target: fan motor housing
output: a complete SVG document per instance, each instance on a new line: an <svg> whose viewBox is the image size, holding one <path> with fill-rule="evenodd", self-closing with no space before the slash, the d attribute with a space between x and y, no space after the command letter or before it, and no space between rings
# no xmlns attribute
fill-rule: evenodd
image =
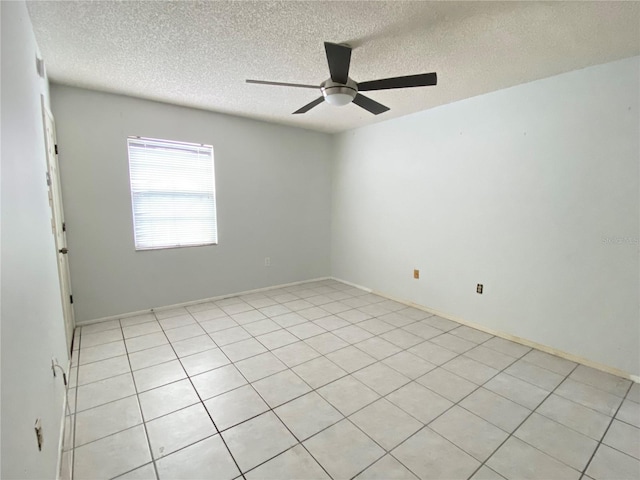
<svg viewBox="0 0 640 480"><path fill-rule="evenodd" d="M322 93L327 103L337 106L342 106L352 102L358 92L357 83L352 80L353 79L348 78L347 83L343 84L335 82L330 79L323 82L320 87Z"/></svg>

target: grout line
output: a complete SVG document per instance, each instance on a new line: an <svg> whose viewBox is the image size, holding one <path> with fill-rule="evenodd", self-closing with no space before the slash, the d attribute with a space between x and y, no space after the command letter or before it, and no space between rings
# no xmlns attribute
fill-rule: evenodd
<svg viewBox="0 0 640 480"><path fill-rule="evenodd" d="M311 438L319 434L343 420L347 420L349 423L360 431L368 438L377 445L384 451L386 456L386 454L390 452L389 451L381 445L374 439L360 428L358 425L353 423L349 418L350 417L372 404L382 399L386 399L384 398L389 395L395 391L415 381L415 380L405 376L405 375L399 372L397 374L401 375L409 380L408 382L404 383L391 391L384 395L382 395L377 392L373 390L372 391L379 397L362 406L358 409L353 412L350 413L349 416L345 416L345 415L338 411L343 417L343 419L330 425L315 433L303 441L307 441ZM372 357L374 360L374 362L366 365L349 373L350 372L345 372L346 374L339 377L326 384L322 385L318 388L314 388L310 386L312 388L311 392L307 392L301 395L291 399L281 405L279 405L275 408L278 408L301 397L310 393L314 392L317 394L325 401L335 409L338 410L329 402L318 392L316 391L332 383L339 381L339 380L347 377L350 376L359 371L367 368L377 363L381 363L383 360L403 351L407 351L405 349L383 358L379 360ZM314 358L301 363L300 365L310 362L318 358L323 357L332 363L330 359L325 356L327 355L320 354L320 357L316 357ZM371 388L356 377L353 377L353 379L367 388L369 389ZM299 441L299 442L311 456L315 459L312 454L311 454L303 443ZM398 408L408 415L411 416L408 412L404 412L401 408L391 402L396 408ZM423 427L418 430L418 431L422 430L425 426L421 420L415 419L418 421L422 424L423 424ZM378 457L373 463L374 463L378 461L383 457ZM323 469L324 471L324 468L317 459L316 461ZM291 369L295 375L295 371L293 371L294 367L289 367L289 371ZM348 348L351 346L355 346L355 344L351 344L346 347L343 348ZM281 420L281 421L285 426L288 430L289 429L287 425ZM404 441L399 444L399 445L393 447L396 448L401 444L405 442ZM376 335L373 336L368 338L374 338L378 336ZM365 469L372 465L373 464L369 464ZM442 335L448 332L443 332L443 333L439 335ZM459 354L455 357L459 356L463 354ZM368 354L369 353L365 352L364 353L368 355ZM366 319L362 321L366 321L368 319ZM514 359L515 362L518 359ZM274 409L270 409L271 412ZM274 412L273 413L277 415L274 410ZM425 342L421 342L421 344L423 343ZM363 350L357 349L361 351ZM293 436L297 439L297 437ZM271 460L269 459L270 460L265 460L267 461ZM257 465L256 467L253 468L257 468ZM490 339L485 340L486 341ZM276 455L277 456L281 454ZM417 322L412 322L415 323ZM356 324L351 324L354 325ZM297 364L296 367L298 366ZM269 377L264 377L267 378ZM271 457L274 458L276 457Z"/></svg>
<svg viewBox="0 0 640 480"><path fill-rule="evenodd" d="M477 468L470 476L469 478L476 474L509 439L514 436L514 434L536 411L539 406L544 403L577 367L577 363L574 367L557 386L546 395L544 399L540 402L536 408L532 409L528 415L510 432L507 432L508 434L504 441L499 444L493 451ZM574 470L577 470L564 462L540 450L536 447L516 437L514 437L533 448Z"/></svg>
<svg viewBox="0 0 640 480"><path fill-rule="evenodd" d="M445 368L442 366L453 360L463 355L470 360L494 369L498 370L496 374L492 377L487 380L481 385L478 386L472 391L464 397L457 402L453 403L451 407L450 407L439 415L431 420L430 420L428 424L423 424L423 422L419 422L424 426L417 431L398 445L394 447L394 449L411 438L414 435L425 428L434 421L455 405L457 405L466 398L485 385L489 381L496 376L504 372L508 368L515 363L521 361L521 360L526 362L523 357L532 350L529 346L529 351L519 357L513 357L513 356L491 348L489 347L492 352L495 352L512 358L512 362L501 370L494 367L490 365L486 365L484 362L476 360L470 357L466 357L465 353L466 353L489 341L494 338L500 338L498 337L490 336L490 337L481 342L477 343L468 339L464 337L456 337L462 340L475 344L473 347L460 353L456 352L451 353L457 353L456 356L444 362L432 369L427 372L428 373L438 368L442 368L450 374L458 376L455 372L450 372ZM339 328L337 329L324 331L317 335L303 339L298 339L295 343L301 342L308 346L318 353L320 357L314 357L314 358L301 363L293 367L289 367L289 366L285 364L287 368L286 369L269 375L260 379L254 381L253 383L265 379L282 372L283 371L290 370L296 375L297 375L293 368L306 363L317 359L323 357L331 362L331 360L326 356L337 351L351 347L356 347L360 351L364 352L365 354L370 355L367 351L358 346L362 341L355 343L350 343L347 341L347 345L339 349L328 352L325 354L320 353L320 352L306 342L308 340L315 337L326 334L326 333L330 333L338 338L343 341L346 341L334 333L337 330L341 330ZM395 371L393 368L383 363L387 359L397 354L405 352L414 355L416 355L409 351L412 348L416 345L412 345L406 348L398 345L392 342L389 342L396 347L400 349L400 350L392 354L379 359L374 357L374 363L366 365L365 366L351 372L345 372L345 374L331 381L324 385L317 387L319 388L314 388L310 387L311 389L310 391L289 400L281 405L279 405L275 408L279 408L281 406L294 401L302 396L306 395L312 392L318 394L318 390L328 385L346 377L351 376L355 373L361 370L377 363L382 363ZM393 327L392 329L382 333L378 334L372 334L372 336L367 339L363 340L364 341L375 338L378 338L384 341L388 341L381 336L385 334L394 331L400 330L415 336L415 334L411 332L403 329L410 325L418 323L428 319L434 315L428 315L424 318L419 319L421 320L416 320L412 318L408 318L411 322L401 326L393 325L395 324L389 324L389 326ZM364 406L352 413L347 417L340 412L342 416L342 420L346 419L353 425L360 430L362 430L350 420L349 417L361 410L365 408L375 402L381 399L386 397L390 394L399 389L402 388L408 384L414 382L431 391L433 391L430 388L423 385L416 381L423 375L418 376L420 377L412 378L408 378L409 382L405 383L391 392L389 392L385 395L380 395L376 392L378 396L374 401ZM378 313L377 315L373 315L371 318L366 318L362 320L355 322L344 319L337 314L332 314L329 312L327 316L321 318L328 318L331 316L334 316L341 319L345 321L350 324L340 328L348 328L350 326L358 326L359 323L365 322L376 319L385 323L389 323L383 320L379 317L393 313L397 313L402 310L406 309L403 304L403 308L384 313ZM234 342L224 345L219 345L213 340L212 335L219 331L213 332L209 332L205 330L205 334L209 336L213 342L217 346L210 349L208 349L185 356L181 357L177 357L177 358L181 365L184 370L184 366L182 363L182 358L187 358L193 355L196 355L212 349L216 348L220 349L223 355L227 356L222 347L226 347L227 345L231 345L248 339L239 340L238 342ZM516 429L511 432L508 436L505 440L492 454L493 455L513 434L527 418L529 418L544 401L561 385L569 376L577 366L576 364L572 371L564 377L563 381L558 384L545 398L545 399L538 404L538 406L531 410L531 412ZM433 337L426 339L420 336L416 336L422 340L417 345L421 345L433 339L433 338L437 338L442 336L446 334L451 334L451 332L461 327L459 324L458 326L443 332ZM274 350L278 350L278 349L286 347L288 345L284 345L271 349L265 345L266 352L261 352L255 355L250 356L245 359L239 360L236 362L231 362L226 365L233 365L236 369L235 364L242 361L256 356L267 352L273 354ZM279 418L272 407L270 407L268 403L265 402L269 410L266 411L252 417L244 420L235 425L229 427L222 431L225 431L235 427L247 421L251 420L264 413L273 412L279 420ZM283 327L278 323L279 329L272 332L269 332L255 336L247 332L250 336L249 339L253 339L261 343L257 337L271 333L282 331L290 332L287 330L293 326ZM207 409L207 412L213 423L216 430L221 437L233 459L237 466L239 471L241 472L239 466L235 460L228 447L224 441L224 437L222 437L221 432L215 424L215 423L211 417ZM239 327L246 332L244 326L259 321L263 321L266 319L257 319L257 320L243 324L239 324L236 326L220 330L221 331L227 330L231 328L235 328ZM361 307L352 307L349 305L350 308L341 313L342 313L354 310L358 310L365 307L369 305L377 305L378 303L382 303L387 300L383 300L376 303L369 303ZM304 440L305 442L314 436L319 434L325 430L334 426L337 422L331 425L324 428L308 438ZM204 402L195 388L195 387L191 381L191 376L187 374L187 377L190 381L192 386L196 392L201 403L204 407ZM365 294L360 296L351 296L348 298L344 298L340 300L334 300L337 302L342 302L342 300L347 300L351 298L357 298L365 296L369 294ZM320 318L313 320L307 319L309 318L304 317L304 323L311 323L315 324L315 320L320 320ZM181 328L181 326L168 329L165 330L160 323L162 333L163 332L166 338L166 330L172 330L175 328ZM256 391L251 382L249 383L237 388L243 387L250 384L254 391L262 398L264 398ZM191 312L187 312L195 320L196 324L201 326L199 321L195 318ZM532 363L535 366L551 372L555 374L559 374L547 369L536 364ZM199 336L191 337L184 339L180 340L175 343L177 343L184 340L188 340L203 335L197 335ZM256 466L251 469L252 470L256 468L275 457L271 457L271 458L260 464ZM513 402L514 401L495 392L491 392L506 399ZM438 344L434 342L429 342L441 348L449 349ZM176 354L174 346L173 348L173 343L169 341L168 345L169 345ZM302 443L302 442L298 440L298 444L302 445L309 454L313 457L310 453ZM250 312L254 310L258 311L260 310L252 306L254 308L242 313ZM196 376L213 370L215 369L210 369L193 376ZM309 308L320 308L322 311L321 305L312 305L314 306ZM233 389L222 393L218 395L222 395L223 395L237 389ZM481 465L478 469L482 467L491 456L491 454ZM280 419L280 422L284 424L285 428L291 432L286 424ZM302 310L296 310L298 311L290 312L298 315L302 317L298 312ZM418 357L425 361L429 363L434 363L419 356ZM515 377L519 380L531 383L526 380L518 377ZM319 396L324 400L322 401L327 401L331 406L331 403L329 402L321 395ZM161 362L161 363L144 368L149 368L153 366L159 365L166 362ZM266 318L273 321L273 318L277 317L278 315L274 317L268 317ZM238 369L240 373L246 380L246 376ZM360 380L355 377L353 377L357 382L362 383ZM166 385L161 385L153 388L160 388ZM205 322L216 319L211 319L209 320L204 320L201 322ZM153 454L152 456L152 461L154 464L155 469L155 460L153 460ZM372 463L376 463L380 459L378 458ZM363 433L369 438L371 438L364 431ZM448 441L453 444L454 443L445 438L447 437L442 437ZM280 455L285 452L279 452L276 456ZM388 453L387 450L382 447L386 454ZM318 462L318 463L324 471L324 467ZM303 297L298 297L303 299L305 298L311 298L311 296L302 298ZM295 289L294 291L303 291L300 289ZM297 444L286 450L287 452L290 448L294 448ZM335 288L336 292L342 291ZM167 317L167 319L174 318L176 317ZM404 376L402 372L397 373ZM175 412L176 411L165 414L167 415ZM366 387L369 388L366 384L362 384ZM529 407L523 406L522 407L529 409ZM220 306L216 305L217 308L221 308ZM149 350L148 349L144 349L139 351ZM441 328L433 327L439 330ZM302 379L305 384L308 383ZM439 395L441 395L437 392L433 392ZM393 405L399 408L401 408L394 404ZM129 363L130 369L132 365ZM472 411L471 414L476 415ZM365 469L369 468L369 464ZM406 413L411 416L408 412L404 412ZM376 444L375 440L371 439ZM79 372L79 365L78 367L78 374ZM294 439L295 437L297 441L297 436L296 438L294 434ZM201 438L198 442L203 440ZM155 347L148 347L151 348L157 348ZM142 370L141 368L136 371ZM178 381L184 380L183 378ZM323 295L322 293L317 295ZM229 316L227 318L233 318ZM224 318L226 317L218 317L220 318ZM455 324L457 322L451 322ZM122 329L122 325L119 327ZM466 328L472 328L471 326ZM125 343L125 349L126 347L126 341ZM173 381L168 383L174 383ZM456 448L459 448L456 444ZM261 307L264 308L269 308L267 307ZM103 333L101 332L95 332L98 333ZM126 357L128 358L129 353ZM193 323L189 325L194 325ZM474 381L470 383L475 383ZM536 385L536 387L541 388ZM629 388L627 392L628 395ZM186 406L182 408L187 408ZM175 411L182 410L179 409ZM401 409L403 412L405 410ZM182 448L187 448L186 446ZM295 296L295 293L292 294ZM216 368L223 367L221 366ZM76 386L79 388L79 385ZM217 394L216 396L210 398L218 396ZM146 431L146 424L145 429ZM137 386L136 389L137 392ZM77 395L77 389L76 392ZM205 408L206 411L206 405ZM147 437L148 440L148 434Z"/></svg>
<svg viewBox="0 0 640 480"><path fill-rule="evenodd" d="M269 412L273 414L291 435L295 439L297 443L284 451L278 453L255 466L245 472L240 471L243 475L259 467L276 457L300 444L316 462L325 473L331 477L322 464L313 457L306 447L291 430L287 424L279 417L275 411L275 409L294 401L310 393L315 392L315 389L296 373L292 368L287 366L287 369L281 371L260 379L253 382L249 382L244 373L239 369L237 369L248 383L246 385L250 386L253 390L262 400L268 408L268 410L243 421L225 430L225 431L238 426L259 416ZM255 387L253 383L278 374L288 370L289 370L301 380L304 384L308 386L311 390L295 397L275 407L271 406ZM229 392L226 392L220 395L223 395Z"/></svg>
<svg viewBox="0 0 640 480"><path fill-rule="evenodd" d="M159 476L156 464L155 464L153 452L150 441L149 433L148 431L139 397L139 393L137 383L132 369L127 347L125 341L125 350L129 367L129 373L131 376L134 387L136 399L146 438L150 456L153 466L156 479L159 479ZM124 333L122 325L120 325L122 335L124 336ZM139 468L139 466L135 468Z"/></svg>
<svg viewBox="0 0 640 480"><path fill-rule="evenodd" d="M120 479L124 476L137 470L147 466L150 465L154 468L154 472L155 472L155 468L153 464L153 461L150 461L134 468L117 476L112 478L111 480L116 480Z"/></svg>
<svg viewBox="0 0 640 480"><path fill-rule="evenodd" d="M191 377L187 372L181 360L163 328L162 331L169 342L169 344L173 350L179 362L181 367L186 375L189 382L193 390L196 394L199 400L199 403L205 411L211 421L214 428L217 433L213 435L219 435L226 449L237 468L241 478L245 478L243 473L239 465L216 424L206 406L200 394L193 383ZM151 452L154 465L157 473L156 459L153 456L153 452ZM199 439L198 441L182 448L186 448L205 439ZM221 350L222 354L233 364L224 351ZM168 456L176 452L172 452L166 456ZM182 450L179 449L175 451Z"/></svg>
<svg viewBox="0 0 640 480"><path fill-rule="evenodd" d="M431 419L428 423L424 424L422 421L423 427L393 448L395 449L399 447L406 442L423 430L427 428L431 431L445 440L456 448L463 452L475 460L480 461L478 460L463 449L444 436L432 429L428 426L431 424L450 410L457 406L463 409L471 414L496 427L503 431L505 431L502 428L498 427L491 422L470 411L463 407L460 403L477 391L482 388L488 382L503 372L512 365L520 359L514 358L512 362L501 370L493 368L498 371L493 376L488 379L481 385L475 383L461 377L462 378L477 386L475 388L456 402L453 402L447 398L443 397L444 398L453 404L447 408L435 417ZM388 453L394 457L397 461L415 475L418 477L420 476L414 472L398 458L396 457L389 451ZM459 357L464 355L464 353L457 354L458 355L436 367L437 368L442 368L442 364L443 365ZM418 384L438 395L441 396L439 393L423 385L418 382ZM481 468L484 463L482 463L477 470L472 473L469 478L470 478ZM491 338L485 340L477 345L482 345L491 339ZM460 376L445 369L444 370L456 376ZM513 400L503 397L504 398L514 403ZM502 397L503 396L493 392L491 392L497 395ZM504 432L509 434L510 437L509 432ZM407 411L406 413L410 415Z"/></svg>
<svg viewBox="0 0 640 480"><path fill-rule="evenodd" d="M602 443L608 432L625 400L628 396L633 384L632 382L627 389L625 395L620 403L616 409L615 413L611 416L611 420L600 438L596 447L593 451L590 457L581 473L580 480L583 479L596 453L602 444ZM619 451L612 447L608 447L617 451Z"/></svg>

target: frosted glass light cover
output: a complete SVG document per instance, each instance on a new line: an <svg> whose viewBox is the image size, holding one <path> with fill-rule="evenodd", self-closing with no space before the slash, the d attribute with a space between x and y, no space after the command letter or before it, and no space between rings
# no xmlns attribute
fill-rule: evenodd
<svg viewBox="0 0 640 480"><path fill-rule="evenodd" d="M334 94L326 95L325 100L330 104L336 106L343 106L348 104L352 102L353 98L351 95L343 93L332 93Z"/></svg>

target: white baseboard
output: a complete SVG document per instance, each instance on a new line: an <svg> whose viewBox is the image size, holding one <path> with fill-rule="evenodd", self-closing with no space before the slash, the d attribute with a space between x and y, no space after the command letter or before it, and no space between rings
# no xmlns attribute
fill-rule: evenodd
<svg viewBox="0 0 640 480"><path fill-rule="evenodd" d="M480 324L461 318L403 299L334 277L332 279L370 292L372 293L411 307L416 308L459 323L495 336L527 346L595 369L640 383L640 376L576 355L542 344L504 332L492 329Z"/></svg>
<svg viewBox="0 0 640 480"><path fill-rule="evenodd" d="M190 306L209 301L216 301L231 297L247 295L282 288L309 283L333 279L330 277L319 277L317 278L294 282L239 292L225 294L218 296L201 299L175 304L157 307L105 317L94 319L76 322L76 326L88 325L113 320L127 318L144 314L172 309L182 307ZM348 284L347 281L342 283Z"/></svg>
<svg viewBox="0 0 640 480"><path fill-rule="evenodd" d="M61 478L62 464L64 456L64 444L66 425L66 416L68 405L68 389L71 367L71 358L69 357L66 370L67 384L64 389L65 395L64 393L62 414L60 431L58 443L58 456L56 470L56 480L66 480ZM69 467L72 468L72 463Z"/></svg>
<svg viewBox="0 0 640 480"><path fill-rule="evenodd" d="M87 325L112 320L126 318L153 312L194 305L209 301L216 301L235 296L246 295L308 283L316 282L331 279L345 284L427 312L459 323L495 336L521 344L592 368L640 383L640 376L576 355L514 335L487 327L483 325L440 311L357 284L335 277L321 277L317 278L238 292L186 302L153 308L79 322L75 322L77 326Z"/></svg>

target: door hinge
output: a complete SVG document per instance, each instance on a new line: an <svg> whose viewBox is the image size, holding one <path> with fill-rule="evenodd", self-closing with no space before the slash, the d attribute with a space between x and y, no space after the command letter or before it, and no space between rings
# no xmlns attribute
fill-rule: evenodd
<svg viewBox="0 0 640 480"><path fill-rule="evenodd" d="M46 180L47 186L51 187L51 178L49 172L46 172Z"/></svg>
<svg viewBox="0 0 640 480"><path fill-rule="evenodd" d="M73 300L73 295L70 295L70 303L73 304L74 303Z"/></svg>
<svg viewBox="0 0 640 480"><path fill-rule="evenodd" d="M66 222L63 222L62 225L62 231L65 232L66 232Z"/></svg>
<svg viewBox="0 0 640 480"><path fill-rule="evenodd" d="M54 148L55 153L57 156L59 152L58 148L58 145L56 144L55 143Z"/></svg>

